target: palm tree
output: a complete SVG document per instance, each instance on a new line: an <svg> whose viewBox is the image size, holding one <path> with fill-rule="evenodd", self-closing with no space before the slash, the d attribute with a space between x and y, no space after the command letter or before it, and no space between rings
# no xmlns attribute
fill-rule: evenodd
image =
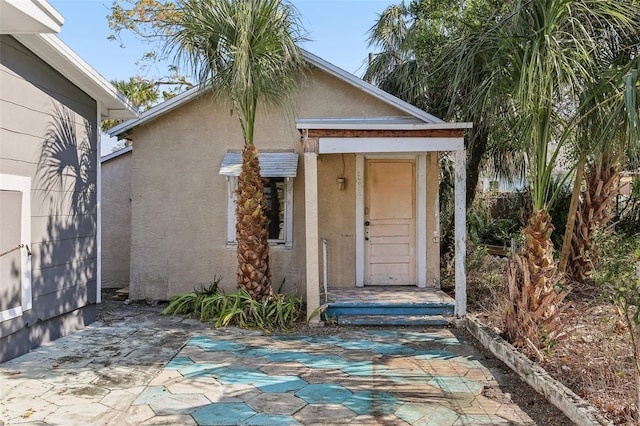
<svg viewBox="0 0 640 426"><path fill-rule="evenodd" d="M519 133L521 146L529 155L528 173L533 210L528 225L523 231L524 245L523 256L516 259L520 264L521 278L512 280L511 292L513 308L507 317L507 334L515 344L540 347L540 326L550 326L556 317L558 306L566 293L555 286L555 264L551 234L553 229L549 212L556 194L551 193L553 171L561 149L570 139L565 131L572 110L577 109L586 84L593 82L601 65L596 62L603 57L597 55L603 29L615 29L618 34L634 32L638 26L638 9L635 1L565 0L518 0L508 4L508 9L494 19L489 19L479 32L464 35L454 43L449 55L452 68L453 94L464 93L479 114L498 98L508 107L501 110ZM552 151L549 144L554 141L558 142Z"/></svg>
<svg viewBox="0 0 640 426"><path fill-rule="evenodd" d="M593 244L593 236L596 231L608 233L611 227L612 205L618 191L618 184L621 167L627 166L634 167L638 165L640 121L640 82L638 75L640 63L636 57L629 63L629 51L624 52L626 63L603 70L602 77L590 92L588 102L585 102L584 113L579 128L584 135L583 140L591 141L592 149L585 154L584 159L586 166L585 189L575 216L575 226L571 233L571 254L570 273L575 281L586 283L598 262L598 247ZM636 35L636 46L640 37L640 29Z"/></svg>
<svg viewBox="0 0 640 426"><path fill-rule="evenodd" d="M128 81L122 80L112 80L111 83L118 91L124 95L137 107L139 111L144 111L158 102L159 98L159 94L156 86L149 82L141 79L132 77ZM104 120L101 125L102 131L105 131L124 121L124 120L113 119L111 120ZM115 150L123 148L126 142L122 142L118 144Z"/></svg>
<svg viewBox="0 0 640 426"><path fill-rule="evenodd" d="M194 71L200 84L218 96L228 98L239 119L244 141L242 170L238 180L236 196L236 227L238 267L237 286L244 289L256 300L262 300L273 296L269 263L268 220L265 214L265 200L257 150L254 144L254 127L258 105L264 103L282 106L295 89L296 76L304 64L297 43L302 40L302 30L296 9L289 3L279 0L179 0L177 4L181 14L175 26L169 31L168 50L176 52L176 59L189 65Z"/></svg>
<svg viewBox="0 0 640 426"><path fill-rule="evenodd" d="M481 170L486 169L497 176L521 175L523 158L514 147L511 128L504 120L504 103L501 99L477 96L491 80L491 71L484 61L492 54L481 49L466 52L466 56L458 58L456 41L464 37L482 37L487 21L497 19L505 9L505 1L485 0L471 2L465 1L443 2L421 1L388 6L369 31L369 45L380 52L371 55L363 79L404 100L446 120L460 120L473 121L474 127L469 132L466 144L468 154L467 163L467 208L472 207ZM454 81L451 76L462 76L451 71L458 68L463 69L467 79Z"/></svg>
<svg viewBox="0 0 640 426"><path fill-rule="evenodd" d="M558 272L564 273L567 269L574 282L593 283L589 278L598 259L598 247L593 244L593 235L596 230L605 232L614 225L610 223L612 202L618 192L618 180L620 167L638 167L638 108L640 104L638 100L640 89L638 85L638 47L640 43L640 27L634 32L619 33L610 27L600 31L599 56L600 71L594 73L600 78L587 86L580 109L575 117L577 138L572 149L579 159L575 177L572 201L568 217ZM580 198L583 183L583 175L585 191Z"/></svg>
<svg viewBox="0 0 640 426"><path fill-rule="evenodd" d="M549 213L555 194L551 194L552 173L562 146L570 139L560 133L568 126L564 117L568 113L559 108L567 105L562 98L569 98L569 105L578 103L586 85L598 78L596 72L600 70L602 57L598 54L602 28L613 28L622 33L635 31L639 22L637 8L627 2L613 1L607 2L583 0L540 1L519 4L510 26L515 36L507 39L506 47L516 66L508 81L514 90L514 102L520 115L524 139L532 148L532 162L530 171L533 212L528 225L523 232L525 240L523 279L519 288L513 290L514 308L508 317L508 333L514 341L537 335L541 324L549 325L555 318L559 302L564 298L565 291L555 287L555 263L550 235L553 230ZM549 143L558 140L557 148L549 153ZM521 39L528 39L523 45Z"/></svg>

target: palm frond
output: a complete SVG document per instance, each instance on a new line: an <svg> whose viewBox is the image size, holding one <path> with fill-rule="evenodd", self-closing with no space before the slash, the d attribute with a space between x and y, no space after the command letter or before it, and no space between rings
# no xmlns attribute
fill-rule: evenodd
<svg viewBox="0 0 640 426"><path fill-rule="evenodd" d="M304 65L298 45L304 39L303 32L295 7L289 3L278 0L180 0L177 5L182 14L179 23L169 37L166 49L175 53L176 61L186 64L193 72L204 87L212 89L215 95L228 96L239 116L246 144L253 144L253 129L258 103L263 102L267 104L283 105L295 90L296 78Z"/></svg>

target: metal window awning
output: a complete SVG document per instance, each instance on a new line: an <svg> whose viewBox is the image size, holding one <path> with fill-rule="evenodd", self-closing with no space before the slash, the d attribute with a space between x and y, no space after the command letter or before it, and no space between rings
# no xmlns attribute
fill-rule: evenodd
<svg viewBox="0 0 640 426"><path fill-rule="evenodd" d="M259 158L261 173L261 177L297 177L298 154L294 152L259 152ZM241 171L242 155L240 152L227 152L224 157L218 174L228 176L239 176Z"/></svg>

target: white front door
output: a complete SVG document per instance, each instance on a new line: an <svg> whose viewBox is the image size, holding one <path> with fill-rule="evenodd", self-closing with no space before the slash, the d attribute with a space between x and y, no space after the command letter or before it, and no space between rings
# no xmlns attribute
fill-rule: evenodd
<svg viewBox="0 0 640 426"><path fill-rule="evenodd" d="M364 285L416 285L416 245L415 160L388 160L370 159L366 162L365 173L365 237L364 246L365 264Z"/></svg>

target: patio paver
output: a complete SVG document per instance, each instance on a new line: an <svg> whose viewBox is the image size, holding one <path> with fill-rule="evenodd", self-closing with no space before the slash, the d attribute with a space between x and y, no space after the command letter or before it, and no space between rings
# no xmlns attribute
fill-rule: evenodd
<svg viewBox="0 0 640 426"><path fill-rule="evenodd" d="M0 423L93 424L155 424L238 425L377 424L412 425L506 424L527 425L535 424L517 405L504 396L497 400L483 396L483 389L499 387L491 371L482 365L472 350L449 330L441 328L397 329L359 328L328 335L326 330L313 336L272 336L235 329L216 329L184 319L157 316L158 309L150 309L139 316L129 315L112 322L98 322L71 336L62 338L21 357L0 365Z"/></svg>

